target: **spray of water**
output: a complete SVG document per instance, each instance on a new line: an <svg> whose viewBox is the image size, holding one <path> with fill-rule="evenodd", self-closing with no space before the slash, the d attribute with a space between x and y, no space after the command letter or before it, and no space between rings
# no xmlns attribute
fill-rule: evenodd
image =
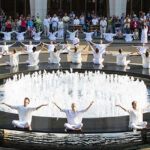
<svg viewBox="0 0 150 150"><path fill-rule="evenodd" d="M108 117L117 116L127 115L128 114L119 109L115 107L115 104L120 104L126 108L131 110L131 101L136 100L140 108L143 108L148 105L147 94L147 90L146 86L143 81L136 80L132 77L115 75L108 75L104 73L96 72L95 73L89 72L82 73L56 72L49 73L45 71L43 73L39 72L35 72L34 74L23 75L23 74L19 76L15 75L12 79L8 79L5 84L3 88L4 92L4 102L13 105L22 105L25 97L29 97L31 101L30 105L35 107L39 105L48 103L50 106L43 108L33 114L37 116L56 117L65 117L65 115L58 110L52 103L54 100L61 108L67 109L71 107L71 103L74 102L77 104L77 109L81 110L86 108L92 100L96 102L94 104L92 107L85 115L86 118ZM0 110L8 112L16 113L16 112L0 104Z"/></svg>

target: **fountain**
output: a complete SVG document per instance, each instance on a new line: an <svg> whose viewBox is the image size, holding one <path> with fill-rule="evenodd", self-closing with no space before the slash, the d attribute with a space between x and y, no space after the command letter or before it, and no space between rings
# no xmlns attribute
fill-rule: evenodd
<svg viewBox="0 0 150 150"><path fill-rule="evenodd" d="M77 103L78 109L85 109L92 99L95 101L95 105L85 114L84 118L94 118L111 117L128 115L127 113L122 111L122 110L115 107L115 104L119 104L123 105L126 109L131 109L131 101L136 100L140 108L144 108L149 104L147 96L148 94L147 88L143 81L141 81L138 79L135 80L134 77L114 75L113 74L109 75L102 73L98 71L94 73L93 72L77 73L71 73L67 71L64 73L59 71L50 73L45 71L43 72L36 72L31 75L31 74L26 75L22 74L18 76L16 75L11 79L7 79L1 90L5 92L4 93L3 102L7 103L11 105L22 105L25 97L29 97L31 101L31 106L37 106L44 103L44 104L48 103L50 106L43 108L33 114L36 116L47 117L65 118L65 114L60 112L51 102L54 101L58 104L63 108L70 108L71 103L73 102ZM16 113L16 111L10 109L0 104L0 110L5 112Z"/></svg>

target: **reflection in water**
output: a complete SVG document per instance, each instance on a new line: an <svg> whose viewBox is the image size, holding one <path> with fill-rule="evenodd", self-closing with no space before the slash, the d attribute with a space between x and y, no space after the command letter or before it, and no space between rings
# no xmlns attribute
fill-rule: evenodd
<svg viewBox="0 0 150 150"><path fill-rule="evenodd" d="M143 67L142 74L150 75L150 69L144 69Z"/></svg>
<svg viewBox="0 0 150 150"><path fill-rule="evenodd" d="M70 68L75 69L81 69L82 68L82 64L81 63L79 64L71 63L70 66Z"/></svg>

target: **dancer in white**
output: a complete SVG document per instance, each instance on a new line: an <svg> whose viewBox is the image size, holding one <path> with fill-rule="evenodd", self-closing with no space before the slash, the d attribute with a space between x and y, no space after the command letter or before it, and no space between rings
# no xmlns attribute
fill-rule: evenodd
<svg viewBox="0 0 150 150"><path fill-rule="evenodd" d="M95 47L99 49L100 52L103 51L103 55L107 54L106 53L106 49L109 45L110 46L111 43L107 44L103 44L103 41L101 39L99 44L94 44L96 43L90 42L90 43L95 46Z"/></svg>
<svg viewBox="0 0 150 150"><path fill-rule="evenodd" d="M16 37L18 41L24 41L24 34L27 32L16 32L15 30L14 34L15 32L17 36Z"/></svg>
<svg viewBox="0 0 150 150"><path fill-rule="evenodd" d="M82 61L81 53L90 45L87 45L84 49L78 50L77 46L76 48L75 46L74 51L70 50L69 51L70 55L71 53L71 58L70 59L72 60L69 60L73 63L80 64Z"/></svg>
<svg viewBox="0 0 150 150"><path fill-rule="evenodd" d="M32 116L32 112L33 112L39 109L44 106L46 106L49 104L44 104L37 107L31 107L27 106L31 103L30 102L29 98L26 97L24 100L24 105L20 106L12 106L8 104L4 103L1 103L12 109L14 109L18 111L19 119L20 120L13 120L12 123L14 126L14 127L23 128L21 129L26 129L30 130L31 128Z"/></svg>
<svg viewBox="0 0 150 150"><path fill-rule="evenodd" d="M55 45L53 41L50 41L50 44L44 43L42 43L48 47L48 51L51 52L49 51L54 51L54 49L57 45L58 47L60 43L56 44Z"/></svg>
<svg viewBox="0 0 150 150"><path fill-rule="evenodd" d="M77 30L73 32L71 32L67 30L67 32L68 32L70 36L69 40L73 41L74 40L76 35L78 31L79 30Z"/></svg>
<svg viewBox="0 0 150 150"><path fill-rule="evenodd" d="M72 42L73 42L73 45L78 48L80 43L80 39L79 39L78 35L76 35Z"/></svg>
<svg viewBox="0 0 150 150"><path fill-rule="evenodd" d="M8 41L12 40L11 39L11 34L15 32L13 31L11 32L0 32L0 33L4 34L4 36L3 40Z"/></svg>
<svg viewBox="0 0 150 150"><path fill-rule="evenodd" d="M92 37L94 33L95 32L82 32L85 34L86 38L84 39L88 42L91 42L93 40Z"/></svg>
<svg viewBox="0 0 150 150"><path fill-rule="evenodd" d="M36 47L40 45L42 43L40 42L39 44L35 45L32 44L32 40L31 42L30 40L28 45L21 42L21 44L25 47L23 48L27 51L25 52L34 52L32 51L33 47Z"/></svg>
<svg viewBox="0 0 150 150"><path fill-rule="evenodd" d="M114 57L115 55L117 59L116 60L117 65L122 66L127 66L130 62L130 60L127 60L127 56L129 56L129 54L123 54L122 49L119 49L118 53L119 52L118 54L113 54Z"/></svg>
<svg viewBox="0 0 150 150"><path fill-rule="evenodd" d="M56 41L57 36L58 32L58 31L55 32L51 33L53 32L49 32L49 39L52 41Z"/></svg>
<svg viewBox="0 0 150 150"><path fill-rule="evenodd" d="M41 51L42 50L38 50L37 52L36 46L35 48L34 46L32 51L34 52L27 52L28 56L27 64L32 67L33 66L37 66L39 62L39 55Z"/></svg>
<svg viewBox="0 0 150 150"><path fill-rule="evenodd" d="M70 50L71 49L71 44L69 44L69 42L67 40L65 44L60 44L62 46L62 49L64 49L63 51L63 53L68 53L68 50ZM65 49L64 48L65 48Z"/></svg>
<svg viewBox="0 0 150 150"><path fill-rule="evenodd" d="M138 129L142 129L146 128L147 124L147 122L143 121L143 114L146 110L150 108L150 106L149 106L145 109L139 109L138 110L136 101L133 101L132 104L132 109L130 110L128 110L119 105L117 105L115 106L119 107L125 111L129 113L129 128L130 128L136 131Z"/></svg>
<svg viewBox="0 0 150 150"><path fill-rule="evenodd" d="M117 34L109 33L103 33L104 37L105 40L109 42L113 42L114 38L116 35Z"/></svg>
<svg viewBox="0 0 150 150"><path fill-rule="evenodd" d="M102 65L103 67L103 62L104 60L103 55L103 51L99 51L99 49L98 48L94 49L90 44L90 47L93 53L94 58L93 59L93 63L96 65Z"/></svg>
<svg viewBox="0 0 150 150"><path fill-rule="evenodd" d="M81 131L81 130L83 126L82 120L83 116L84 113L88 111L93 104L94 102L92 101L88 107L86 109L79 111L76 110L76 104L74 103L72 103L71 108L72 108L71 110L67 109L64 109L60 108L54 101L53 103L60 111L65 113L67 118L67 122L69 123L65 123L64 126L66 128L65 131L73 130L74 132L74 130L77 131Z"/></svg>
<svg viewBox="0 0 150 150"><path fill-rule="evenodd" d="M33 40L38 41L42 40L41 39L41 36L42 32L41 32L35 31L37 32L32 32L33 38Z"/></svg>
<svg viewBox="0 0 150 150"><path fill-rule="evenodd" d="M8 46L6 42L3 42L3 45L0 45L0 47L2 50L2 55L4 56L5 55L9 55L9 47L11 47L16 43L9 45Z"/></svg>
<svg viewBox="0 0 150 150"><path fill-rule="evenodd" d="M142 46L131 46L134 47L140 52L137 52L141 55L146 53L146 51L150 48L147 46L143 43Z"/></svg>
<svg viewBox="0 0 150 150"><path fill-rule="evenodd" d="M142 57L142 64L143 68L148 69L150 69L150 57L149 52L145 52L147 53L141 55Z"/></svg>
<svg viewBox="0 0 150 150"><path fill-rule="evenodd" d="M124 37L125 35L125 41L128 42L132 42L133 40L133 38L134 34L123 34Z"/></svg>
<svg viewBox="0 0 150 150"><path fill-rule="evenodd" d="M12 53L8 56L10 57L10 62L6 62L6 64L12 67L17 67L19 64L19 56L21 53L22 52L18 52L14 49Z"/></svg>
<svg viewBox="0 0 150 150"><path fill-rule="evenodd" d="M141 43L145 43L143 44L148 43L148 28L145 22L142 28L141 41Z"/></svg>

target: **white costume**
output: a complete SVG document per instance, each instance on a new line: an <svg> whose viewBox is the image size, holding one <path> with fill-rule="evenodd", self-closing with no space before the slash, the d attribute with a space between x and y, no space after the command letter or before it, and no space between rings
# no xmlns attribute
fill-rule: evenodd
<svg viewBox="0 0 150 150"><path fill-rule="evenodd" d="M10 62L7 62L5 63L11 66L14 67L18 66L19 62L19 55L22 53L18 53L14 54L10 54L9 56L10 58Z"/></svg>
<svg viewBox="0 0 150 150"><path fill-rule="evenodd" d="M24 126L30 126L31 125L32 117L32 112L37 110L36 109L36 108L29 107L19 106L13 106L10 108L17 110L18 111L19 119L20 120L13 120L12 123L15 127L24 128L26 127Z"/></svg>
<svg viewBox="0 0 150 150"><path fill-rule="evenodd" d="M100 52L100 50L97 54L96 52L92 46L90 44L90 47L93 53L93 55L94 59L93 57L93 63L97 65L100 65L98 64L102 65L104 60L103 57L103 51Z"/></svg>
<svg viewBox="0 0 150 150"><path fill-rule="evenodd" d="M86 32L82 32L85 34L86 38L84 39L88 42L91 42L93 40L92 37L94 33L95 32L89 32L91 33Z"/></svg>
<svg viewBox="0 0 150 150"><path fill-rule="evenodd" d="M0 32L0 33L4 34L4 36L3 40L8 41L12 40L11 39L11 34L15 32L13 31L11 32Z"/></svg>
<svg viewBox="0 0 150 150"><path fill-rule="evenodd" d="M126 111L129 113L129 128L134 129L143 129L143 126L144 128L147 124L147 122L143 122L143 112L145 111L141 110L135 110L134 109Z"/></svg>
<svg viewBox="0 0 150 150"><path fill-rule="evenodd" d="M56 36L58 33L58 31L55 32L51 33L53 32L49 32L49 39L52 41L56 41Z"/></svg>
<svg viewBox="0 0 150 150"><path fill-rule="evenodd" d="M41 51L42 50L39 50L34 52L30 52L28 53L29 57L29 60L28 58L27 62L29 65L30 66L34 66L38 65L39 61L39 55Z"/></svg>
<svg viewBox="0 0 150 150"><path fill-rule="evenodd" d="M76 54L74 51L70 50L69 51L70 55L71 53L71 58L70 59L72 60L69 60L73 63L81 63L82 61L82 59L81 54L83 50L77 50Z"/></svg>
<svg viewBox="0 0 150 150"><path fill-rule="evenodd" d="M113 40L114 36L116 36L116 34L110 33L103 33L104 37L105 40L109 42L112 42L114 39Z"/></svg>
<svg viewBox="0 0 150 150"><path fill-rule="evenodd" d="M94 46L99 49L100 52L103 51L103 54L106 54L106 48L110 45L108 44L97 44L93 43Z"/></svg>
<svg viewBox="0 0 150 150"><path fill-rule="evenodd" d="M23 41L24 39L24 34L27 32L20 32L22 33L18 32L15 32L17 36L16 37L18 41Z"/></svg>
<svg viewBox="0 0 150 150"><path fill-rule="evenodd" d="M148 43L148 28L147 27L143 29L142 30L141 39L141 43Z"/></svg>
<svg viewBox="0 0 150 150"><path fill-rule="evenodd" d="M69 40L73 41L75 39L76 33L79 31L77 30L73 32L71 32L67 30L67 32L68 32L70 36Z"/></svg>
<svg viewBox="0 0 150 150"><path fill-rule="evenodd" d="M112 55L117 57L116 63L118 64L116 65L123 66L127 66L130 62L131 61L126 59L129 54L122 54L118 53L120 54L114 54Z"/></svg>
<svg viewBox="0 0 150 150"><path fill-rule="evenodd" d="M9 47L13 46L14 44L10 45L0 45L0 47L2 50L2 55L5 55L5 51L8 55L9 53Z"/></svg>
<svg viewBox="0 0 150 150"><path fill-rule="evenodd" d="M146 53L146 51L150 48L147 46L136 46L139 50L139 54L141 55Z"/></svg>
<svg viewBox="0 0 150 150"><path fill-rule="evenodd" d="M60 54L64 51L61 50L56 51L58 52L50 51L49 50L50 56L50 58L48 60L49 63L55 64L59 64L61 59L60 56Z"/></svg>
<svg viewBox="0 0 150 150"><path fill-rule="evenodd" d="M74 46L77 47L79 47L80 41L80 39L76 37L75 37L73 41L72 41Z"/></svg>
<svg viewBox="0 0 150 150"><path fill-rule="evenodd" d="M33 39L36 41L40 41L41 39L41 33L43 32L40 32L36 33L38 32L33 32Z"/></svg>
<svg viewBox="0 0 150 150"><path fill-rule="evenodd" d="M57 44L48 44L44 43L48 48L49 53L50 51L54 51L54 47L55 48Z"/></svg>
<svg viewBox="0 0 150 150"><path fill-rule="evenodd" d="M71 44L61 44L63 50L64 49L63 51L63 53L68 53L68 50L70 50L71 49ZM64 49L65 48L65 49Z"/></svg>
<svg viewBox="0 0 150 150"><path fill-rule="evenodd" d="M33 47L36 47L40 44L36 45L29 45L23 44L26 48L26 52L33 52Z"/></svg>
<svg viewBox="0 0 150 150"><path fill-rule="evenodd" d="M83 127L83 125L82 121L83 115L86 111L87 110L76 111L76 113L75 113L71 110L66 110L64 109L60 112L64 112L66 114L67 120L68 123L66 123L64 124L65 128L72 130L74 130L79 129Z"/></svg>
<svg viewBox="0 0 150 150"><path fill-rule="evenodd" d="M142 62L143 68L148 69L150 68L150 57L146 57L145 54L140 55L142 56Z"/></svg>
<svg viewBox="0 0 150 150"><path fill-rule="evenodd" d="M133 38L134 34L123 34L125 37L125 41L128 42L132 42L133 40Z"/></svg>

